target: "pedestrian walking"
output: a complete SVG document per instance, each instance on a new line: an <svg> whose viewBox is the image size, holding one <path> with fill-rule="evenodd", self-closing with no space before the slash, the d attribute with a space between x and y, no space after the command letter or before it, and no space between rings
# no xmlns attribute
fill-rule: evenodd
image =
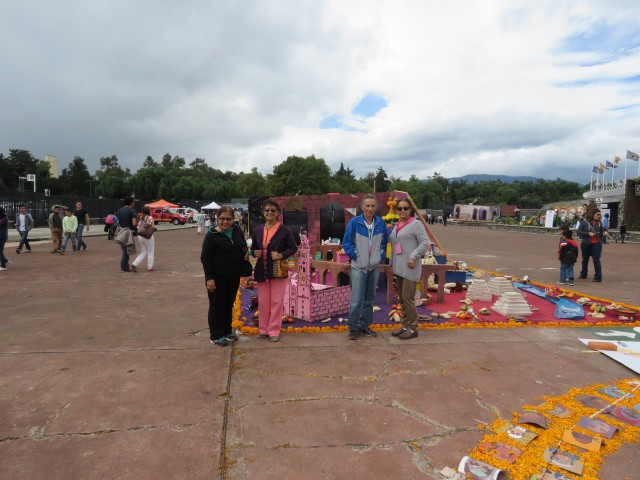
<svg viewBox="0 0 640 480"><path fill-rule="evenodd" d="M77 219L73 212L69 207L65 211L65 217L62 219L63 235L62 245L60 249L60 253L64 254L69 239L71 239L72 243L73 252L75 253L79 252L79 247L77 243L76 234L78 225L77 223Z"/></svg>
<svg viewBox="0 0 640 480"><path fill-rule="evenodd" d="M78 252L82 247L82 250L86 250L87 246L83 239L83 234L85 227L87 232L90 230L90 217L88 212L83 206L82 202L78 200L76 203L76 208L73 213L76 218L78 223L78 227L76 233L76 237L78 244Z"/></svg>
<svg viewBox="0 0 640 480"><path fill-rule="evenodd" d="M6 242L8 238L8 226L9 220L4 208L0 206L0 271L5 271L7 268L9 260L5 257L4 253L4 249Z"/></svg>
<svg viewBox="0 0 640 480"><path fill-rule="evenodd" d="M362 335L376 337L377 333L369 328L372 322L373 308L379 271L379 265L385 261L388 236L386 225L383 219L375 214L377 207L377 200L374 194L366 194L362 200L361 207L362 213L352 219L347 226L343 240L343 248L351 261L351 273L350 277L351 293L348 324L349 330L348 338L355 341Z"/></svg>
<svg viewBox="0 0 640 480"><path fill-rule="evenodd" d="M199 235L204 232L203 231L205 226L205 215L201 213L197 215L197 234Z"/></svg>
<svg viewBox="0 0 640 480"><path fill-rule="evenodd" d="M28 213L25 204L19 204L15 222L16 228L20 236L20 241L15 253L20 254L23 246L25 246L27 254L31 252L31 247L28 238L29 231L34 227L34 221L30 213Z"/></svg>
<svg viewBox="0 0 640 480"><path fill-rule="evenodd" d="M61 209L59 205L54 205L48 219L48 224L51 231L52 241L53 245L53 249L51 253L62 253L61 250L63 230L63 216L61 216Z"/></svg>
<svg viewBox="0 0 640 480"><path fill-rule="evenodd" d="M138 222L138 233L137 237L140 247L140 252L130 267L133 272L137 272L137 267L141 264L145 257L147 258L147 272L155 272L154 264L155 256L155 237L154 233L155 229L155 222L150 212L150 208L145 206L141 211L141 217ZM143 236L143 231L147 232ZM149 235L148 239L145 235Z"/></svg>
<svg viewBox="0 0 640 480"><path fill-rule="evenodd" d="M627 232L627 226L625 221L623 220L620 226L619 231L619 240L620 240L624 245ZM616 244L618 240L618 239L616 239Z"/></svg>
<svg viewBox="0 0 640 480"><path fill-rule="evenodd" d="M135 202L134 198L129 196L123 199L124 206L117 211L117 221L118 225L115 236L115 242L121 247L120 272L128 272L132 271L129 265L130 255L136 253L134 234L137 224L137 213L133 206Z"/></svg>
<svg viewBox="0 0 640 480"><path fill-rule="evenodd" d="M116 212L113 211L109 213L105 219L105 226L104 230L107 234L107 240L114 240L116 230L118 225Z"/></svg>

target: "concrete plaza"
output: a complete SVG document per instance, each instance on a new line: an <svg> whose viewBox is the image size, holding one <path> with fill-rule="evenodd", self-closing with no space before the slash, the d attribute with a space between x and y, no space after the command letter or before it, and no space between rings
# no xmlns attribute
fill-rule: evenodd
<svg viewBox="0 0 640 480"><path fill-rule="evenodd" d="M0 276L2 303L0 323L0 477L8 479L402 479L441 478L440 469L454 466L483 437L478 422L492 423L496 416L507 418L522 406L539 403L540 397L564 394L571 387L638 376L601 354L586 354L577 339L586 335L582 330L541 328L421 330L418 339L401 342L388 333L352 342L342 333L284 334L279 344L244 336L230 348L210 346L206 318L207 300L199 257L202 239L191 227L158 232L156 240L156 273L119 273L119 248L103 236L87 237L88 251L62 256L50 253L50 242L33 242L33 253L17 255L11 243L4 250L13 263ZM549 282L557 281L556 237L487 231L483 228L433 227L451 258L477 267ZM576 291L638 305L640 244L610 244L604 249L604 283L577 283ZM628 444L605 460L599 476L603 480L639 478L638 444Z"/></svg>

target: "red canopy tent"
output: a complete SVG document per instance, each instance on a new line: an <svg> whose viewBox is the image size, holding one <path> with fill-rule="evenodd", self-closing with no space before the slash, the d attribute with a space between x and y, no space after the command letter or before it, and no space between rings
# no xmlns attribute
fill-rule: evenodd
<svg viewBox="0 0 640 480"><path fill-rule="evenodd" d="M152 203L147 204L144 206L151 208L177 208L180 206L176 204L174 204L163 199L161 199L157 201Z"/></svg>

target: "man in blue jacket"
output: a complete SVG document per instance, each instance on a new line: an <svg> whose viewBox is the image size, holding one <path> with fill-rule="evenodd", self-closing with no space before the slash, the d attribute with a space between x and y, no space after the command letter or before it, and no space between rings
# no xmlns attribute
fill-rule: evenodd
<svg viewBox="0 0 640 480"><path fill-rule="evenodd" d="M380 217L375 215L377 207L377 200L374 194L369 193L363 197L361 205L362 214L353 218L349 223L346 229L343 241L343 248L351 261L351 274L350 279L351 289L350 306L348 323L350 340L356 340L362 335L374 337L378 335L370 327L372 320L373 310L380 263L385 260L388 235L385 221Z"/></svg>

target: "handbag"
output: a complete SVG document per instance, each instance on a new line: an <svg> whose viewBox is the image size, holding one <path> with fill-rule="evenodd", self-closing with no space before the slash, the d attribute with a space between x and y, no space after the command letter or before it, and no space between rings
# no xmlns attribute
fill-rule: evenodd
<svg viewBox="0 0 640 480"><path fill-rule="evenodd" d="M150 239L155 231L156 231L156 229L153 225L149 225L146 221L148 217L146 217L141 220L139 228L138 226L137 234L142 237L146 239Z"/></svg>
<svg viewBox="0 0 640 480"><path fill-rule="evenodd" d="M289 268L289 264L288 260L283 258L278 260L273 260L273 269L272 274L274 279L282 279L288 277Z"/></svg>
<svg viewBox="0 0 640 480"><path fill-rule="evenodd" d="M241 275L243 277L251 277L253 273L253 267L250 261L246 260L243 260L242 270Z"/></svg>

